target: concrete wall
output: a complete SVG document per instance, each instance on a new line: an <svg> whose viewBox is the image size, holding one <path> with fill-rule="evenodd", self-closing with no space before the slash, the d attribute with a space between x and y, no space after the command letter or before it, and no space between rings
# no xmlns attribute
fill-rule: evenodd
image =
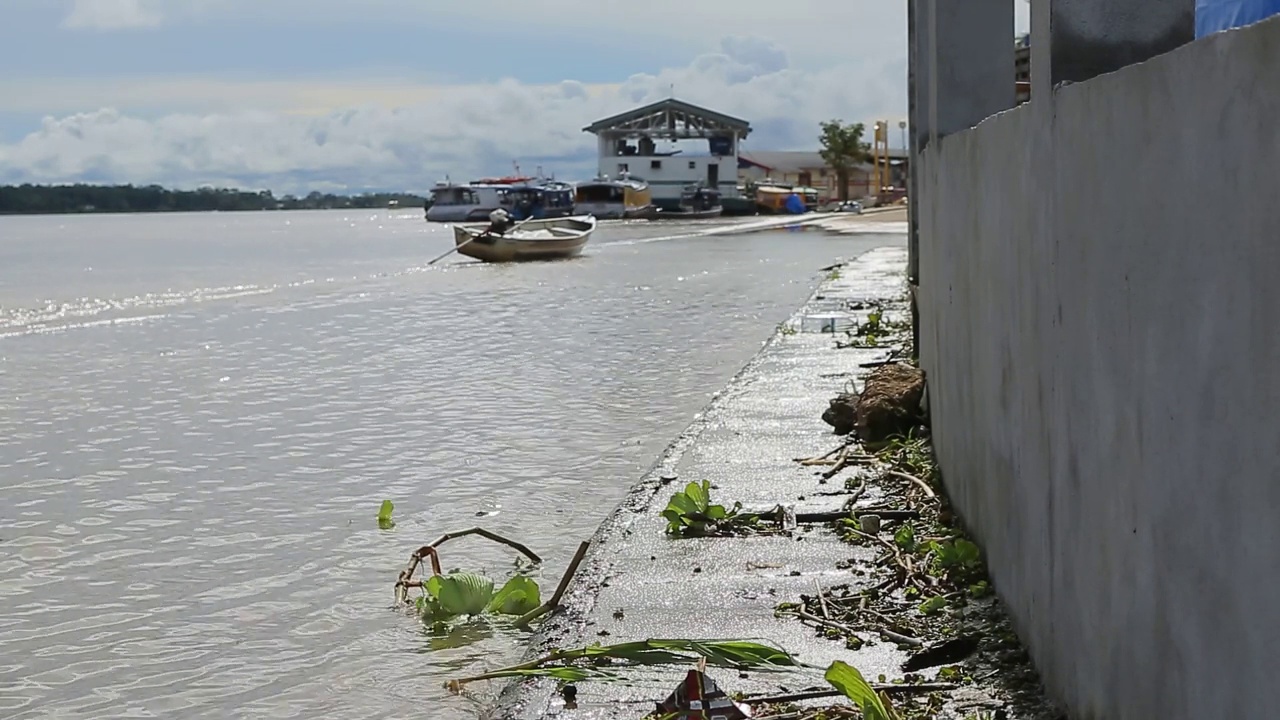
<svg viewBox="0 0 1280 720"><path fill-rule="evenodd" d="M1280 92L1280 25L1280 19L1193 42L1147 62L1061 88L930 145L919 168L921 361L928 373L936 448L948 488L963 518L988 551L991 573L1051 691L1080 719L1132 720L1280 717L1280 602L1280 486Z"/></svg>

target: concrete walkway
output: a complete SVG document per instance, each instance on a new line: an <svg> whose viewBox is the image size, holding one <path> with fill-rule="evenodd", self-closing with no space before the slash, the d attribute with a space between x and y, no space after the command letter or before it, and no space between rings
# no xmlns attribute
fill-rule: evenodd
<svg viewBox="0 0 1280 720"><path fill-rule="evenodd" d="M794 536L699 539L672 539L664 536L665 522L659 515L674 491L693 481L711 480L713 502L762 510L780 503L795 505L798 512L839 510L846 497L841 477L821 485L814 467L801 467L793 458L823 454L841 442L819 418L829 399L859 373L859 363L883 358L884 349L836 349L832 333L783 331L779 332L664 455L601 527L561 610L538 632L531 656L554 648L655 638L766 639L796 654L803 662L824 667L836 658L855 663L867 677L900 677L903 655L891 644L877 644L852 653L793 619L775 619L775 605L815 592L815 586L859 582L849 570L837 569L853 557L869 562L871 551L839 541L825 526L802 527ZM503 692L496 717L520 720L539 718L640 718L680 682L681 669L637 673L635 683L583 683L578 686L578 709L566 710L553 682L532 681L510 685ZM818 328L822 323L803 320L806 315L847 315L836 327L841 332L854 318L847 308L850 301L899 299L905 294L905 247L884 247L863 255L841 269L838 278L828 279L787 325L794 330ZM762 693L822 685L821 670L798 674L748 674L713 668L709 672L726 692Z"/></svg>

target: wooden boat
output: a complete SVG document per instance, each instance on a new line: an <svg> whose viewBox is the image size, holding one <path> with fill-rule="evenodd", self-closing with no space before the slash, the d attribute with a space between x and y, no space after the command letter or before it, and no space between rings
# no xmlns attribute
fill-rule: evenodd
<svg viewBox="0 0 1280 720"><path fill-rule="evenodd" d="M519 223L502 235L486 234L489 224L459 225L453 226L457 253L486 262L496 263L569 258L579 255L596 227L596 217L586 215L529 220Z"/></svg>
<svg viewBox="0 0 1280 720"><path fill-rule="evenodd" d="M657 214L657 209L652 200L650 187L646 181L625 173L613 180L603 176L577 185L574 204L577 212L588 213L601 219L653 219Z"/></svg>
<svg viewBox="0 0 1280 720"><path fill-rule="evenodd" d="M756 185L755 194L756 203L759 214L799 214L810 209L801 192L787 185L783 185L767 182ZM814 200L816 204L816 195Z"/></svg>
<svg viewBox="0 0 1280 720"><path fill-rule="evenodd" d="M664 219L685 220L710 219L719 217L723 211L719 192L696 185L686 188L682 193L678 209L674 211L662 211L657 218Z"/></svg>

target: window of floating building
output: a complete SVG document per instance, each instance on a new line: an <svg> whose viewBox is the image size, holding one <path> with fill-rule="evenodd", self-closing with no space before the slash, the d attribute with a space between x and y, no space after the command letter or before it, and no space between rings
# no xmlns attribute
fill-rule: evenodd
<svg viewBox="0 0 1280 720"><path fill-rule="evenodd" d="M618 172L620 173L629 172L629 167L627 163L618 163Z"/></svg>
<svg viewBox="0 0 1280 720"><path fill-rule="evenodd" d="M650 169L657 170L661 169L662 165L661 161L657 160L652 160L650 164Z"/></svg>
<svg viewBox="0 0 1280 720"><path fill-rule="evenodd" d="M689 169L696 169L696 161L689 161L688 166Z"/></svg>

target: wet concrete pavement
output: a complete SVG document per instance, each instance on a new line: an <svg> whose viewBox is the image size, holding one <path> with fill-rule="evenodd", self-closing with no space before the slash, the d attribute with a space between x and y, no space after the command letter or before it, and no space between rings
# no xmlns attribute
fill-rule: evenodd
<svg viewBox="0 0 1280 720"><path fill-rule="evenodd" d="M775 606L815 592L815 587L869 582L838 566L854 558L870 563L872 551L842 542L826 526L802 526L790 537L774 535L736 538L672 539L664 534L666 522L659 514L673 493L691 481L710 480L712 502L761 510L780 504L793 505L798 512L839 511L845 499L842 476L820 485L818 468L802 466L793 459L823 454L841 442L820 418L828 400L861 372L860 363L884 358L885 349L836 349L832 333L808 332L823 325L811 316L833 317L839 334L860 315L847 309L852 301L899 300L905 293L905 246L875 249L840 268L839 277L829 278L787 324L792 330L780 331L670 448L600 528L561 609L539 630L529 657L557 648L658 638L757 639L779 645L816 670L742 674L714 667L708 671L726 692L771 693L823 685L822 670L833 660L855 661L866 677L900 678L903 654L889 643L878 643L853 653L794 619L775 617ZM566 709L555 683L541 680L513 683L504 689L493 717L521 720L537 718L593 719L642 717L682 679L680 668L635 672L631 683L579 683L576 709Z"/></svg>

